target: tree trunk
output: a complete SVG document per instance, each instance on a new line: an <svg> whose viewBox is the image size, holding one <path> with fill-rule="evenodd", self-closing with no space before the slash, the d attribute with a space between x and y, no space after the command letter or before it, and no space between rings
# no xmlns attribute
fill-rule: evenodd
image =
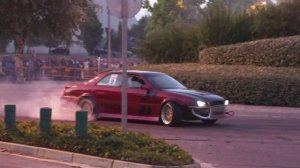
<svg viewBox="0 0 300 168"><path fill-rule="evenodd" d="M24 54L23 56L25 45L25 38L23 38L18 34L16 34L15 37L15 54L16 52L15 61L15 70L16 82L19 83L23 83L25 82L24 71L25 70L24 65Z"/></svg>
<svg viewBox="0 0 300 168"><path fill-rule="evenodd" d="M7 40L0 40L0 53L6 53L6 49L8 42Z"/></svg>

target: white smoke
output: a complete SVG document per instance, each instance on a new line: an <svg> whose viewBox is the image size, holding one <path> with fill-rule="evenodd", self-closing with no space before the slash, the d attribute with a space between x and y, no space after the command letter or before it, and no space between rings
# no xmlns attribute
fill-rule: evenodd
<svg viewBox="0 0 300 168"><path fill-rule="evenodd" d="M35 82L23 84L0 83L0 116L4 116L4 106L8 104L16 104L16 117L39 119L40 117L40 108L47 107L52 108L52 119L54 120L75 121L75 111L79 109L74 105L69 105L63 104L63 108L61 108L61 102L60 97L62 93L65 82L44 81L40 82Z"/></svg>

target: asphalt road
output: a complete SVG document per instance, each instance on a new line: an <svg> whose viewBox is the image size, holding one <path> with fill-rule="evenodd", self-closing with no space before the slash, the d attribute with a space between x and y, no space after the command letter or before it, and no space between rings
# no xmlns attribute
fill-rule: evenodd
<svg viewBox="0 0 300 168"><path fill-rule="evenodd" d="M162 138L173 144L177 144L193 156L195 160L200 161L202 167L207 168L300 168L300 108L271 107L257 106L230 105L228 109L235 111L236 115L220 121L213 125L208 126L201 123L202 122L185 123L180 127L167 127L152 123L132 122L128 122L128 129L132 131L138 131L147 133L156 138ZM23 116L38 117L38 107L41 104L50 106L58 102L51 95L58 95L63 84L64 83L50 84L48 82L35 84L22 86L23 85L12 85L0 84L0 115L4 115L1 107L5 104L10 104L18 100L17 111L17 115L22 114ZM107 126L121 126L120 121L99 120L98 124ZM72 120L73 114L63 115L54 110L54 116L58 119L65 119ZM37 94L33 94L31 90L40 90ZM3 160L3 155L0 155L0 160ZM30 108L28 109L27 103ZM38 106L36 102L39 102Z"/></svg>
<svg viewBox="0 0 300 168"><path fill-rule="evenodd" d="M300 108L265 107L261 106L252 106L232 105L228 108L236 112L235 116L223 120L214 125L209 126L205 125L200 122L189 123L185 123L180 127L167 127L155 124L148 123L146 124L138 122L130 122L128 125L129 130L147 133L157 138L162 138L173 144L177 144L191 154L195 159L199 161L204 168L300 168ZM119 121L109 121L101 120L97 122L101 125L120 125Z"/></svg>

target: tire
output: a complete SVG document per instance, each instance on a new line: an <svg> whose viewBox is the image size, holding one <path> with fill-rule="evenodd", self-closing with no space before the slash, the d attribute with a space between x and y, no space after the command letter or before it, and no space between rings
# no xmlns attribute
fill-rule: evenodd
<svg viewBox="0 0 300 168"><path fill-rule="evenodd" d="M214 119L210 120L202 120L203 123L209 125L213 124L218 121L216 120L218 119Z"/></svg>
<svg viewBox="0 0 300 168"><path fill-rule="evenodd" d="M89 112L88 113L88 121L92 121L96 120L96 104L91 99L87 98L84 98L80 100L79 104L78 104L81 110Z"/></svg>
<svg viewBox="0 0 300 168"><path fill-rule="evenodd" d="M162 106L160 114L160 121L163 125L170 126L176 126L180 124L181 122L182 116L182 112L181 107L177 104L173 102L167 102Z"/></svg>

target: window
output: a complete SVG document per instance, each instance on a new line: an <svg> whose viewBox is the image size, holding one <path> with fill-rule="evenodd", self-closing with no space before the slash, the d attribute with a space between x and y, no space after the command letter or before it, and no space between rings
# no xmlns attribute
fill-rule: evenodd
<svg viewBox="0 0 300 168"><path fill-rule="evenodd" d="M135 76L129 76L128 79L128 87L131 88L139 88L144 84L146 83L141 79Z"/></svg>
<svg viewBox="0 0 300 168"><path fill-rule="evenodd" d="M119 87L121 84L121 75L119 74L111 74L109 75L108 75L100 80L97 84L97 85L104 86L110 86Z"/></svg>

